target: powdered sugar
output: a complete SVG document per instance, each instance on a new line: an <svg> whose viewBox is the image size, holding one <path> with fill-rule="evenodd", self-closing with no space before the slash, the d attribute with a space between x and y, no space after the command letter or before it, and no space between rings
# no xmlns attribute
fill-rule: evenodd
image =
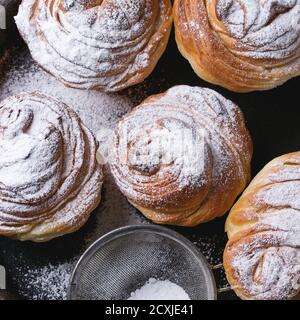
<svg viewBox="0 0 300 320"><path fill-rule="evenodd" d="M0 233L15 236L24 240L44 241L71 231L83 224L86 220L90 213L91 208L99 203L102 180L102 172L96 161L97 144L91 133L81 122L77 115L69 107L54 99L36 92L36 93L24 93L6 98L0 105L1 122L0 127L0 153L6 155L0 159L0 179L1 183L0 202L1 213L0 218ZM56 235L56 229L60 230Z"/></svg>
<svg viewBox="0 0 300 320"><path fill-rule="evenodd" d="M117 121L127 112L133 107L133 103L125 96L119 95L107 94L96 91L80 90L66 87L60 82L37 66L31 59L28 52L24 52L14 63L2 82L0 90L1 99L23 92L30 92L38 90L46 94L61 100L72 107L80 116L83 122L96 134L101 128L113 129Z"/></svg>
<svg viewBox="0 0 300 320"><path fill-rule="evenodd" d="M187 293L184 290L184 289L168 280L158 280L151 277L142 287L134 292L132 292L130 298L127 300L191 300Z"/></svg>
<svg viewBox="0 0 300 320"><path fill-rule="evenodd" d="M239 42L233 50L244 56L260 59L279 59L299 57L300 51L300 0L269 0L265 1L257 0L244 0L240 1L230 0L218 0L216 8L217 14L220 19L225 25L230 35Z"/></svg>
<svg viewBox="0 0 300 320"><path fill-rule="evenodd" d="M299 195L300 185L300 181L285 181L287 182L276 183L272 184L257 193L258 201L262 201L272 208L277 207L290 207L295 209L300 210L300 200Z"/></svg>
<svg viewBox="0 0 300 320"><path fill-rule="evenodd" d="M29 245L20 244L19 251L14 248L5 254L12 257L12 267L14 278L14 285L21 296L30 299L65 299L68 280L75 262L91 243L107 232L115 228L131 224L147 223L142 216L133 208L119 191L108 170L105 174L105 182L102 202L91 217L92 221L88 223L88 230L83 234L82 248L75 248L78 252L74 258L70 259L66 256L65 262L49 263L45 262L38 266L33 266L40 260L36 257L31 259L31 250ZM28 51L10 53L13 60L8 62L10 69L1 78L0 95L2 99L21 92L30 92L38 90L63 101L76 110L83 121L96 135L105 128L111 133L117 121L135 105L132 101L139 102L146 97L147 88L143 84L140 88L130 89L129 93L130 99L126 96L74 89L67 87L37 66L32 60ZM59 248L64 247L59 242ZM66 239L61 239L63 244ZM5 247L1 246L4 253ZM4 241L0 240L2 245ZM103 142L107 142L107 138Z"/></svg>
<svg viewBox="0 0 300 320"><path fill-rule="evenodd" d="M18 243L14 241L5 242L1 239L2 249L8 251L4 254L12 259L11 263L4 263L10 266L10 275L14 276L13 287L20 295L30 299L62 299L66 298L67 283L75 263L90 244L106 232L118 227L131 224L147 223L141 214L134 209L120 192L108 170L106 170L102 203L96 210L82 232L78 235L74 234L66 238L57 239L53 244L47 243L46 249L44 250L44 244L33 247L29 244ZM19 56L15 51L12 55L14 61L9 63L11 70L1 77L0 95L2 99L14 94L24 91L33 91L38 90L62 100L77 111L83 121L96 135L100 129L105 128L111 132L118 120L135 105L139 103L150 94L161 91L167 87L166 79L155 79L155 86L146 82L137 87L129 89L126 93L128 97L124 95L106 94L94 91L77 90L65 87L58 81L38 67L32 60L26 51ZM221 249L217 251L215 245L220 239L220 235L213 239L202 237L203 232L194 231L196 235L192 238L211 263L219 263L222 255ZM60 259L56 258L48 259L49 244L51 250L60 255ZM74 258L69 259L69 255L76 250ZM223 246L225 242L225 235L219 245ZM44 258L41 260L41 253L45 251ZM78 241L78 237L83 237L83 241ZM63 249L68 242L68 249ZM212 257L218 255L217 261Z"/></svg>
<svg viewBox="0 0 300 320"><path fill-rule="evenodd" d="M110 91L117 91L142 81L143 74L147 77L162 51L159 42L167 41L171 24L171 18L169 0L152 1L148 0L138 1L128 0L108 1L98 3L91 1L80 2L76 1L62 1L54 0L48 1L24 0L16 18L16 22L21 33L26 41L35 60L56 77L71 86L78 88L95 88Z"/></svg>
<svg viewBox="0 0 300 320"><path fill-rule="evenodd" d="M235 269L235 274L239 279L241 289L255 299L287 299L292 297L299 292L300 266L300 215L298 211L283 209L260 220L256 227L257 233L241 241L234 249L235 254L232 265Z"/></svg>
<svg viewBox="0 0 300 320"><path fill-rule="evenodd" d="M264 170L264 175L262 174L257 181L255 179L252 187L257 189L257 182L261 188L252 196L257 210L256 221L254 225L249 227L249 233L246 234L230 246L229 250L232 255L232 265L234 269L234 276L237 280L236 285L239 290L251 298L264 299L288 299L299 293L300 288L299 284L300 276L300 210L299 197L300 191L299 176L299 153L294 153L288 157L274 159ZM251 193L246 192L244 197L251 196Z"/></svg>
<svg viewBox="0 0 300 320"><path fill-rule="evenodd" d="M248 299L281 300L291 298L299 292L299 272L300 270L298 262L300 257L293 248L278 248L275 245L274 247L255 249L243 248L244 252L248 252L249 254L239 255L237 259L235 259L233 266L240 275L241 286L242 290L246 290L250 297L248 295Z"/></svg>
<svg viewBox="0 0 300 320"><path fill-rule="evenodd" d="M20 293L23 297L28 298L35 300L57 300L66 299L67 291L69 285L69 281L71 273L74 267L75 261L68 262L56 265L50 264L45 266L22 270L23 269L18 270L22 275L22 281L27 283L26 287L21 289ZM28 294L33 291L33 296Z"/></svg>
<svg viewBox="0 0 300 320"><path fill-rule="evenodd" d="M267 184L262 188L260 189L256 196L257 203L263 203L267 205L271 208L289 208L297 210L300 210L300 201L299 197L300 189L300 173L299 162L291 157L286 163L282 164L280 163L278 167L274 165L275 171L265 178Z"/></svg>
<svg viewBox="0 0 300 320"><path fill-rule="evenodd" d="M202 203L209 201L219 192L219 187L223 190L231 189L236 182L245 184L248 178L248 173L244 166L248 166L251 156L251 142L240 117L239 110L234 104L211 90L184 86L178 86L170 89L159 97L150 98L126 117L123 121L119 123L116 141L114 158L112 162L112 171L121 190L134 203L157 210L162 219L164 219L161 208L176 208L189 199L194 203L192 208L185 208L182 216L191 214L201 208Z"/></svg>

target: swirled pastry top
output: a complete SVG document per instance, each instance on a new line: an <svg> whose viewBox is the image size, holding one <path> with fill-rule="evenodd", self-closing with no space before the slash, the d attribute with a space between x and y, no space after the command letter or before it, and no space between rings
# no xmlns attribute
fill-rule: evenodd
<svg viewBox="0 0 300 320"><path fill-rule="evenodd" d="M252 152L252 143L239 108L212 90L185 86L178 86L170 89L165 93L150 97L123 119L118 126L111 169L121 190L133 204L137 206L145 215L156 222L183 225L195 225L214 218L225 213L230 207L236 197L245 187L250 175L250 163Z"/></svg>
<svg viewBox="0 0 300 320"><path fill-rule="evenodd" d="M298 295L300 291L299 281L300 277L300 158L300 152L295 152L275 159L268 164L254 179L231 211L226 224L229 240L224 255L224 265L229 282L238 295L244 299L288 299Z"/></svg>
<svg viewBox="0 0 300 320"><path fill-rule="evenodd" d="M64 104L52 98L36 92L31 94L25 93L10 97L2 102L0 106L0 234L14 237L23 240L44 241L79 229L87 219L92 211L99 202L102 182L102 171L96 160L96 152L97 144L92 134L82 123L76 113Z"/></svg>
<svg viewBox="0 0 300 320"><path fill-rule="evenodd" d="M192 60L192 64L198 73L207 80L224 86L235 91L264 90L281 84L291 78L300 74L300 0L180 0L176 0L174 11L177 40L185 56Z"/></svg>
<svg viewBox="0 0 300 320"><path fill-rule="evenodd" d="M33 0L23 0L16 18L17 25L23 37L27 43L34 59L45 69L61 80L67 85L79 88L98 89L108 91L117 91L142 81L151 73L167 44L172 22L172 13L170 0Z"/></svg>

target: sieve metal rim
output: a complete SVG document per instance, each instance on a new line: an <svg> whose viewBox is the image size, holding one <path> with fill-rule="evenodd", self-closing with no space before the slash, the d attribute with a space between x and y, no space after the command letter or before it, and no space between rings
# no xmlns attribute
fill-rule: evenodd
<svg viewBox="0 0 300 320"><path fill-rule="evenodd" d="M96 251L98 251L108 243L117 239L123 236L137 232L155 233L168 238L176 242L187 250L193 255L196 260L203 266L203 270L206 281L208 294L208 300L217 300L217 288L214 276L211 267L201 252L197 249L195 245L182 235L175 231L165 227L154 225L132 225L128 226L124 226L113 230L103 235L92 244L89 247L82 255L76 264L70 278L67 294L67 300L76 300L75 294L75 290L77 283L77 279L80 278L81 271Z"/></svg>

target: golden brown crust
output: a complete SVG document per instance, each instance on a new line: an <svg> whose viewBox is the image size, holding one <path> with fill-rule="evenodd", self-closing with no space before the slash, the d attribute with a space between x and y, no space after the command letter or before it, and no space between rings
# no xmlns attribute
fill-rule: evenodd
<svg viewBox="0 0 300 320"><path fill-rule="evenodd" d="M91 0L85 1L45 0L23 0L16 18L17 25L22 36L27 43L33 57L42 67L61 81L67 86L82 89L96 89L109 92L115 92L139 83L151 74L167 45L172 25L172 8L170 0L133 1L129 0Z"/></svg>
<svg viewBox="0 0 300 320"><path fill-rule="evenodd" d="M92 133L84 125L76 113L70 108L61 102L38 92L24 93L7 98L0 104L0 234L22 240L29 240L37 242L46 241L59 236L76 231L84 224L100 201L103 178L103 172L96 159L97 143Z"/></svg>
<svg viewBox="0 0 300 320"><path fill-rule="evenodd" d="M192 226L211 220L222 215L229 210L239 193L244 189L250 178L250 164L252 153L252 142L245 125L242 113L233 103L212 90L195 87L181 86L176 86L161 94L155 95L147 99L120 122L117 129L113 160L111 164L111 169L119 187L131 203L136 207L147 217L156 223Z"/></svg>
<svg viewBox="0 0 300 320"><path fill-rule="evenodd" d="M224 266L228 280L235 292L243 299L290 299L299 295L300 261L300 214L298 202L300 191L300 151L282 156L273 160L265 166L249 185L232 209L226 222L226 230L228 234L229 240L224 253Z"/></svg>
<svg viewBox="0 0 300 320"><path fill-rule="evenodd" d="M188 60L197 74L206 81L219 85L236 92L246 92L258 90L266 90L280 85L292 78L300 75L300 28L297 22L300 12L300 1L296 0L289 5L284 1L278 1L272 5L269 1L261 2L254 2L219 0L174 0L174 16L176 39L179 49L184 57Z"/></svg>

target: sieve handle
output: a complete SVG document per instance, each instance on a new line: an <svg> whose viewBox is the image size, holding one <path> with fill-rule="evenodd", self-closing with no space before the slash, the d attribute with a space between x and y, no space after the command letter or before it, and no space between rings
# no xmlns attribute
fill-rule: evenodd
<svg viewBox="0 0 300 320"><path fill-rule="evenodd" d="M212 270L217 270L223 268L223 263L222 263L212 266L211 267Z"/></svg>
<svg viewBox="0 0 300 320"><path fill-rule="evenodd" d="M233 290L230 285L227 286L219 288L217 288L217 290L218 294L226 292ZM211 266L211 270L213 271L221 269L224 269L223 264L224 263L221 263L213 266Z"/></svg>

